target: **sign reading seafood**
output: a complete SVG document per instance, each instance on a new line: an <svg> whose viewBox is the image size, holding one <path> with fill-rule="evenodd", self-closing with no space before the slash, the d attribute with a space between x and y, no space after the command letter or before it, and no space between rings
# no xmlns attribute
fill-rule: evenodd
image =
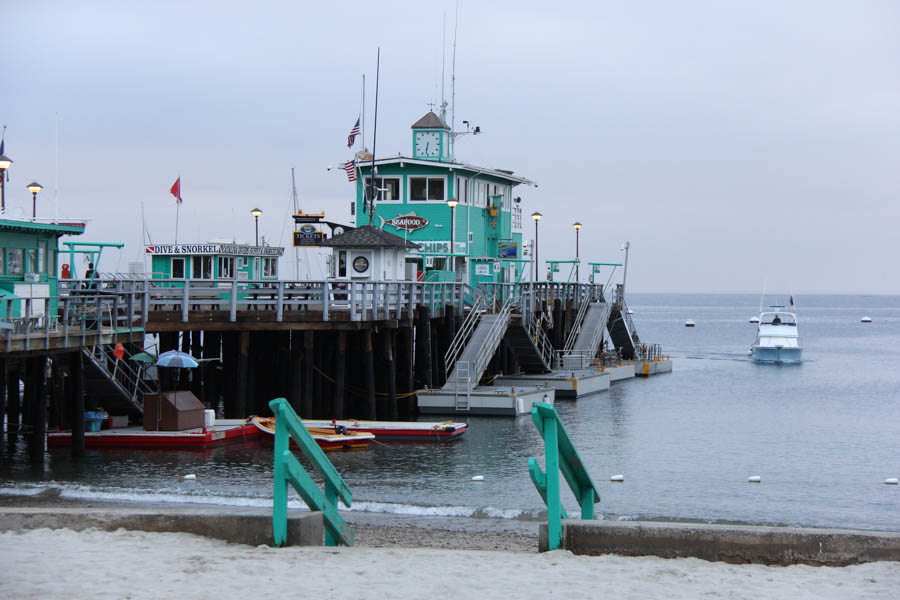
<svg viewBox="0 0 900 600"><path fill-rule="evenodd" d="M426 227L430 221L427 218L416 215L414 211L404 215L398 215L386 221L383 217L379 217L382 222L382 227L385 225L390 225L398 229L409 231L414 231Z"/></svg>

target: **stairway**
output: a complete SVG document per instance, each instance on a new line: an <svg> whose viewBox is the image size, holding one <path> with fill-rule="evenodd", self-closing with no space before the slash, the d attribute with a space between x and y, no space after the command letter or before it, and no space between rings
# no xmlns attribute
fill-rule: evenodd
<svg viewBox="0 0 900 600"><path fill-rule="evenodd" d="M639 338L636 331L633 328L633 323L627 313L627 307L623 303L614 305L609 317L608 324L608 328L611 340L623 359L633 359L635 356L635 344L639 342Z"/></svg>
<svg viewBox="0 0 900 600"><path fill-rule="evenodd" d="M592 361L596 356L606 328L613 305L602 301L592 301L589 305L577 336L571 348L562 357L562 368L589 368Z"/></svg>
<svg viewBox="0 0 900 600"><path fill-rule="evenodd" d="M153 385L142 376L142 370L138 363L129 360L127 355L121 360L117 360L113 354L114 345L98 345L91 347L86 347L82 350L84 361L84 384L85 394L91 397L91 403L104 408L110 415L119 415L126 414L133 418L141 418L143 411L143 393L154 393Z"/></svg>
<svg viewBox="0 0 900 600"><path fill-rule="evenodd" d="M454 390L459 389L470 390L475 387L486 369L489 362L508 328L510 317L508 312L502 311L496 314L486 314L482 316L447 380L443 388Z"/></svg>
<svg viewBox="0 0 900 600"><path fill-rule="evenodd" d="M542 374L551 371L552 355L552 350L540 325L532 329L534 333L530 333L523 324L523 316L514 314L504 337L516 356L516 360L520 368L526 373Z"/></svg>

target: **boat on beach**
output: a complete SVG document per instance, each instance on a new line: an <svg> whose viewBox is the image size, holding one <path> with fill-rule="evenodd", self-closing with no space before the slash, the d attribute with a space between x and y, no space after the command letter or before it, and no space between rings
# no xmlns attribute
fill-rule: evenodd
<svg viewBox="0 0 900 600"><path fill-rule="evenodd" d="M212 426L192 428L175 431L149 431L140 426L103 429L96 431L84 431L85 447L89 449L94 448L117 447L165 449L203 448L258 439L260 431L249 419L218 419ZM72 443L72 431L50 431L47 435L47 443L49 447L70 447Z"/></svg>
<svg viewBox="0 0 900 600"><path fill-rule="evenodd" d="M447 421L434 422L394 421L347 420L316 420L302 419L303 424L309 428L330 429L334 432L342 427L345 432L356 433L367 433L374 434L379 441L387 440L400 441L434 441L443 442L460 438L467 431L467 423Z"/></svg>
<svg viewBox="0 0 900 600"><path fill-rule="evenodd" d="M313 438L324 451L353 450L363 450L368 449L369 442L375 439L375 435L371 433L342 431L332 427L311 427L303 423ZM275 435L275 417L267 417L253 416L249 419L261 433L263 444L273 444ZM297 447L291 439L291 448Z"/></svg>
<svg viewBox="0 0 900 600"><path fill-rule="evenodd" d="M774 311L762 312L759 317L756 337L750 349L750 353L754 361L768 363L798 363L802 361L802 345L799 335L797 320L795 313L786 310L781 306L772 306Z"/></svg>

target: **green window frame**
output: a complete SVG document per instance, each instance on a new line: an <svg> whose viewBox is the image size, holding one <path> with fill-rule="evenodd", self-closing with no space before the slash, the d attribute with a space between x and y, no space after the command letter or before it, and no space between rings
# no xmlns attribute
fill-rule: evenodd
<svg viewBox="0 0 900 600"><path fill-rule="evenodd" d="M10 248L8 251L8 262L7 275L24 275L24 251L20 248Z"/></svg>

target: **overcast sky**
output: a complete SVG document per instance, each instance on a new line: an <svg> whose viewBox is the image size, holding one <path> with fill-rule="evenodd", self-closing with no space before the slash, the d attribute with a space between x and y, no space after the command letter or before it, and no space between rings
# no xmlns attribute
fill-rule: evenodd
<svg viewBox="0 0 900 600"><path fill-rule="evenodd" d="M463 162L513 170L540 185L516 188L526 212L542 211L540 258L566 259L574 255L574 220L583 222L581 260L618 261L621 242L632 242L627 286L633 291L744 291L900 293L897 263L900 258L900 2L501 2L460 0L456 58L456 120L480 124L484 135L459 139L456 156ZM4 61L0 77L0 123L7 125L5 154L14 160L7 186L7 206L30 216L29 181L40 181L39 216L53 217L58 188L59 216L91 218L85 240L126 242L126 251L104 258L103 271L121 270L140 257L142 202L154 242L172 242L176 209L168 188L180 173L184 186L178 241L205 241L216 238L253 239L252 207L261 207L260 234L287 246L292 166L302 208L327 211L328 220L347 221L354 189L341 172L325 168L350 158L345 139L360 110L362 74L367 76L366 144L371 148L376 49L382 47L377 154L410 153L409 127L440 97L445 12L448 97L455 2L45 2L6 2L0 15Z"/></svg>

